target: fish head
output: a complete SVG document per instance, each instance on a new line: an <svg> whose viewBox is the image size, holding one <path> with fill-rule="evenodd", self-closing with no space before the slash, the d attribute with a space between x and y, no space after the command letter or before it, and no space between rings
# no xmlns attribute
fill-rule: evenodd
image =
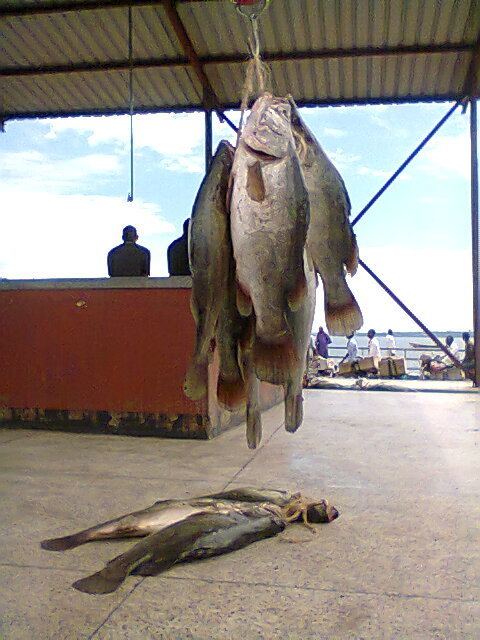
<svg viewBox="0 0 480 640"><path fill-rule="evenodd" d="M296 150L302 165L310 166L315 158L319 146L318 142L313 136L309 129L301 117L295 102L290 94L287 98L291 111L290 119L292 132Z"/></svg>
<svg viewBox="0 0 480 640"><path fill-rule="evenodd" d="M209 173L218 174L219 179L223 175L225 171L230 171L233 162L234 150L233 146L227 140L221 140L218 145L209 167Z"/></svg>
<svg viewBox="0 0 480 640"><path fill-rule="evenodd" d="M317 502L309 502L307 512L307 521L313 523L328 523L338 518L339 514L338 510L334 506L329 504L327 500L323 499Z"/></svg>
<svg viewBox="0 0 480 640"><path fill-rule="evenodd" d="M293 142L290 120L291 116L291 108L287 99L276 97L269 93L265 93L255 101L241 137L243 142L254 155L258 155L267 160L283 158L288 154L290 146Z"/></svg>

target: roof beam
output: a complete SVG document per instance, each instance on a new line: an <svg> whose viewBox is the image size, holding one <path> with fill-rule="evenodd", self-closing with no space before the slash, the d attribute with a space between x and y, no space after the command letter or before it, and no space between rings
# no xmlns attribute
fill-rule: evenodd
<svg viewBox="0 0 480 640"><path fill-rule="evenodd" d="M480 32L473 50L472 57L467 71L463 88L463 96L473 98L478 86L480 78L479 74L480 64Z"/></svg>
<svg viewBox="0 0 480 640"><path fill-rule="evenodd" d="M160 4L161 0L98 0L94 1L76 0L57 2L53 5L51 1L45 0L38 0L33 4L22 7L8 7L0 9L0 17L19 17L42 14L48 14L63 13L75 11L83 11L104 9L119 8L131 6L151 6Z"/></svg>
<svg viewBox="0 0 480 640"><path fill-rule="evenodd" d="M279 62L287 60L308 61L330 59L392 56L423 55L471 52L475 51L475 45L471 44L458 43L424 46L414 46L350 49L328 49L287 53L266 53L263 57L264 62ZM125 71L131 67L128 59L114 61L85 63L62 65L53 65L10 67L0 68L0 77L35 76L48 74L106 71ZM193 51L196 69L211 87L203 67L208 65L223 64L236 64L245 62L248 57L239 55L223 56L200 57ZM190 56L179 58L159 58L133 59L134 68L184 67L192 64ZM204 88L205 84L201 81Z"/></svg>
<svg viewBox="0 0 480 640"><path fill-rule="evenodd" d="M203 88L203 100L205 108L209 109L217 105L219 101L205 72L203 65L198 56L191 40L179 15L173 0L162 0L162 5L179 41L184 53L187 58Z"/></svg>

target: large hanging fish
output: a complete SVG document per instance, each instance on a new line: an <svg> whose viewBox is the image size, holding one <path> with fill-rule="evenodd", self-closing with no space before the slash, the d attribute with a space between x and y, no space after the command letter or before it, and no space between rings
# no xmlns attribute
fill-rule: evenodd
<svg viewBox="0 0 480 640"><path fill-rule="evenodd" d="M193 207L189 231L189 257L192 276L192 288L191 307L196 326L196 342L192 361L185 379L184 389L187 396L194 400L200 399L206 394L208 358L221 308L228 291L227 286L231 248L228 216L226 205L228 183L233 160L233 147L226 141L221 141L212 160L209 170L201 184Z"/></svg>
<svg viewBox="0 0 480 640"><path fill-rule="evenodd" d="M358 262L358 246L349 221L351 206L345 185L339 173L331 162L310 130L302 119L293 100L290 97L292 129L310 202L310 222L307 239L307 246L315 267L323 282L325 314L327 326L332 335L349 335L360 328L363 323L362 313L345 279L345 270L352 275L356 273Z"/></svg>
<svg viewBox="0 0 480 640"><path fill-rule="evenodd" d="M254 372L259 379L275 384L287 384L291 370L299 365L291 328L286 319L287 312L299 310L304 300L307 288L304 267L304 251L309 221L309 201L294 143L290 120L290 106L287 100L264 94L255 102L238 144L232 169L230 211L232 241L236 267L237 293L237 306L242 315L255 317L252 353Z"/></svg>

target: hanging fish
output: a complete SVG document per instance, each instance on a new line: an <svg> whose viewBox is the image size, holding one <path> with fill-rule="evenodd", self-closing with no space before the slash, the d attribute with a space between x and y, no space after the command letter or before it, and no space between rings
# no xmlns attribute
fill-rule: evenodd
<svg viewBox="0 0 480 640"><path fill-rule="evenodd" d="M288 383L289 371L299 366L292 333L286 319L287 310L296 311L302 306L307 290L303 257L309 221L309 201L294 143L290 121L290 105L286 99L277 98L267 93L256 100L238 143L232 168L230 210L232 243L236 267L237 305L239 312L245 317L254 316L255 320L252 353L254 372L259 379L275 384Z"/></svg>
<svg viewBox="0 0 480 640"><path fill-rule="evenodd" d="M363 323L362 313L345 279L345 270L354 276L358 265L358 246L349 219L351 208L349 196L341 176L301 117L292 98L290 97L292 129L301 166L310 201L310 222L307 239L307 246L316 270L320 274L324 289L324 301L326 324L331 334L347 336L359 329Z"/></svg>
<svg viewBox="0 0 480 640"><path fill-rule="evenodd" d="M227 288L230 244L228 218L226 206L228 183L233 160L233 148L228 141L220 141L207 173L201 184L194 203L189 230L189 257L192 280L191 310L196 324L196 342L191 364L188 370L184 385L186 395L196 401L206 395L208 381L208 360L215 334L216 326Z"/></svg>
<svg viewBox="0 0 480 640"><path fill-rule="evenodd" d="M305 371L307 356L315 310L317 280L313 264L306 249L304 256L304 269L306 276L307 287L304 300L297 312L287 308L286 315L286 321L292 332L294 348L296 357L296 365L290 368L283 384L285 397L285 429L290 432L296 432L303 420L303 379Z"/></svg>

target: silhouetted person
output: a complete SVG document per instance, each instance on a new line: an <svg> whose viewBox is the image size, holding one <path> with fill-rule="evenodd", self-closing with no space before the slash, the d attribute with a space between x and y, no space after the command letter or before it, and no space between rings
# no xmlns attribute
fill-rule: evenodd
<svg viewBox="0 0 480 640"><path fill-rule="evenodd" d="M320 326L316 337L315 344L316 351L317 355L328 359L328 345L332 342L328 334L324 331L323 327Z"/></svg>
<svg viewBox="0 0 480 640"><path fill-rule="evenodd" d="M190 219L188 219L183 222L183 235L179 238L173 241L168 248L167 252L168 270L170 276L190 276L191 274L188 255L188 231Z"/></svg>
<svg viewBox="0 0 480 640"><path fill-rule="evenodd" d="M144 247L137 244L138 236L135 227L129 225L124 228L122 234L123 244L112 249L108 254L107 262L109 276L113 277L150 276L150 251Z"/></svg>

